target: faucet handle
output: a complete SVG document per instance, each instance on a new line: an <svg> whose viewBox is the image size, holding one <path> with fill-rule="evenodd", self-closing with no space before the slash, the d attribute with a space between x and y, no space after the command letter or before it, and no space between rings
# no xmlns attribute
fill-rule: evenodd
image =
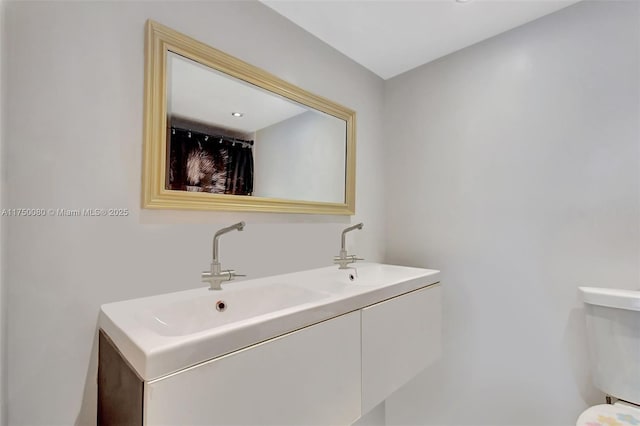
<svg viewBox="0 0 640 426"><path fill-rule="evenodd" d="M345 256L334 256L334 261L342 261L344 260L355 261L366 260L363 258L356 257L356 255L347 255Z"/></svg>
<svg viewBox="0 0 640 426"><path fill-rule="evenodd" d="M242 274L237 274L234 270L228 269L230 270L223 270L220 275L224 276L227 281L231 281L232 280L236 277L245 277L248 275Z"/></svg>
<svg viewBox="0 0 640 426"><path fill-rule="evenodd" d="M346 255L342 254L339 256L335 256L334 259L334 263L339 265L339 269L349 269L348 265L352 263L354 263L359 260L364 260L363 258L359 258L354 255Z"/></svg>

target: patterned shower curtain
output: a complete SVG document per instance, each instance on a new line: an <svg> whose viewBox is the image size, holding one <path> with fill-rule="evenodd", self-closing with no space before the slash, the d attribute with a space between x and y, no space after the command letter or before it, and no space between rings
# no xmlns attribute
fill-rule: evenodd
<svg viewBox="0 0 640 426"><path fill-rule="evenodd" d="M252 195L253 189L253 158L252 141L242 141L221 136L211 135L173 127L169 133L169 168L167 188L174 190L231 194L238 195Z"/></svg>
<svg viewBox="0 0 640 426"><path fill-rule="evenodd" d="M229 194L244 195L251 195L253 191L253 174L254 176L253 152L252 147L245 143L232 143L232 147L227 147L227 154L228 158L226 166L226 178L225 193Z"/></svg>

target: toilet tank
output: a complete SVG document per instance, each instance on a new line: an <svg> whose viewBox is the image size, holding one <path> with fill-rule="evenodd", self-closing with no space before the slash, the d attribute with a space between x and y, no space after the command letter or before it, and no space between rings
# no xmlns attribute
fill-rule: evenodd
<svg viewBox="0 0 640 426"><path fill-rule="evenodd" d="M640 405L640 291L622 290L585 287L580 287L585 305L586 322L592 374L594 385L604 392L619 399L625 400Z"/></svg>

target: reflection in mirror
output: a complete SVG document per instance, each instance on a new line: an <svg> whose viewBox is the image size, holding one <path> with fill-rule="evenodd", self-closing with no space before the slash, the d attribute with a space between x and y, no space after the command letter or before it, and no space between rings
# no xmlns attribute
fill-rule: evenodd
<svg viewBox="0 0 640 426"><path fill-rule="evenodd" d="M216 210L350 215L355 213L355 111L293 85L254 66L153 21L149 20L146 27L145 58L145 113L142 185L142 204L144 208Z"/></svg>
<svg viewBox="0 0 640 426"><path fill-rule="evenodd" d="M346 121L298 103L228 75L172 52L167 52L167 126L168 156L165 188L171 190L238 195L319 202L344 203L347 147L347 125Z"/></svg>

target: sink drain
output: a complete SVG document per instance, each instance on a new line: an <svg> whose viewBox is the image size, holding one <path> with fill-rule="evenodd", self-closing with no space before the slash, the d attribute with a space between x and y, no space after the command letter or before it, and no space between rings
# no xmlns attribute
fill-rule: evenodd
<svg viewBox="0 0 640 426"><path fill-rule="evenodd" d="M220 300L216 302L216 310L220 312L224 312L227 308L227 306L226 302Z"/></svg>
<svg viewBox="0 0 640 426"><path fill-rule="evenodd" d="M355 275L350 273L349 275L348 273L348 277L350 281L354 281L355 279Z"/></svg>

